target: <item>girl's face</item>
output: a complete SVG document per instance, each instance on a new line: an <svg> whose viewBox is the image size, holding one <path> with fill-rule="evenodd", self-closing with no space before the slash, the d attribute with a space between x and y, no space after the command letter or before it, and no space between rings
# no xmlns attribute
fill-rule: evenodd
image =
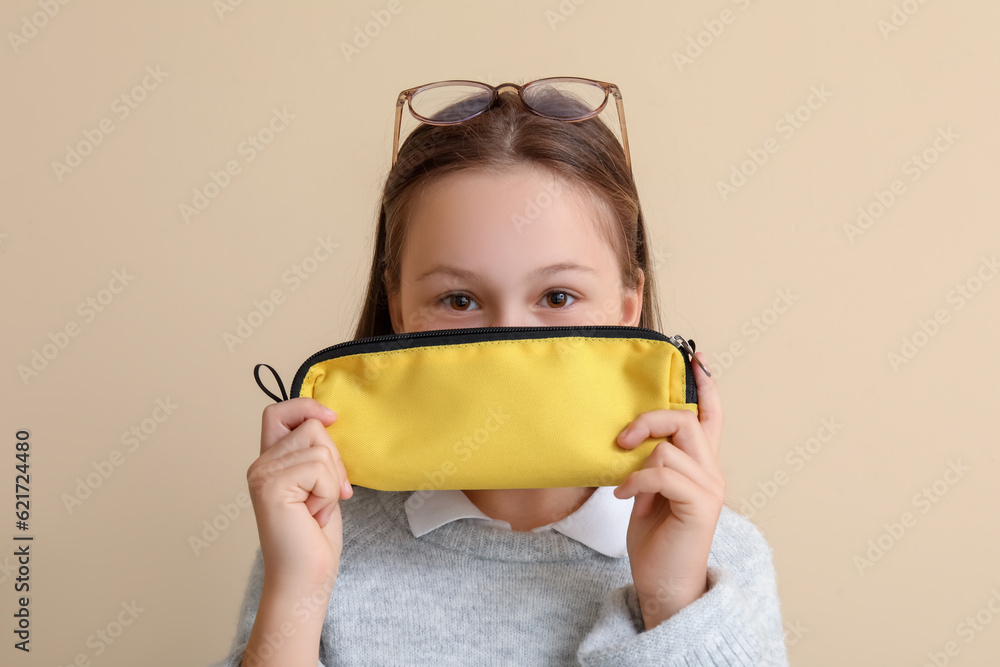
<svg viewBox="0 0 1000 667"><path fill-rule="evenodd" d="M610 246L601 238L590 199L579 195L569 184L540 169L525 166L503 175L469 170L437 179L414 205L402 254L400 294L390 295L390 313L395 333L466 327L619 324L637 326L641 312L642 280L637 290L622 290L619 266Z"/></svg>

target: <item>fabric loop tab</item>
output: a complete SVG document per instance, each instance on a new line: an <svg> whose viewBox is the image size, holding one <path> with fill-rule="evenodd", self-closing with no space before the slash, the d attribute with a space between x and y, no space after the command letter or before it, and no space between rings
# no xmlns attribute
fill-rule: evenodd
<svg viewBox="0 0 1000 667"><path fill-rule="evenodd" d="M258 385L264 393L277 402L288 400L288 395L281 379L276 370L268 364L257 364L254 369L254 377ZM281 393L281 398L269 390L260 379L259 370L262 366L268 368L272 373L277 382Z"/></svg>

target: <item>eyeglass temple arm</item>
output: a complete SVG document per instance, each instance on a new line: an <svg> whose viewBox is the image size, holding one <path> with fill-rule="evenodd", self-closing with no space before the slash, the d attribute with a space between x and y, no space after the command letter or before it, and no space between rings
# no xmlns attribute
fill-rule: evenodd
<svg viewBox="0 0 1000 667"><path fill-rule="evenodd" d="M392 166L396 166L397 158L398 146L402 114L403 107L412 91L402 91L399 96L396 103L395 120L393 142Z"/></svg>
<svg viewBox="0 0 1000 667"><path fill-rule="evenodd" d="M622 97L617 87L612 85L611 91L615 99L619 117L623 146L627 164L631 171L631 164L630 155Z"/></svg>

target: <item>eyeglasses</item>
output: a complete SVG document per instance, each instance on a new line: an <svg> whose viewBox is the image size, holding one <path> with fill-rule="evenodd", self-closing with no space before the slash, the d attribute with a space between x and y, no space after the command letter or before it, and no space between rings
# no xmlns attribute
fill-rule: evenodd
<svg viewBox="0 0 1000 667"><path fill-rule="evenodd" d="M392 165L396 166L403 105L407 105L411 114L421 122L433 125L455 125L482 114L494 103L501 89L511 88L516 91L525 107L532 113L543 117L575 123L595 116L605 108L610 94L615 98L627 167L632 171L621 92L615 84L585 78L571 77L552 77L535 80L524 84L504 83L494 86L479 82L463 80L450 80L427 84L400 92L396 104Z"/></svg>

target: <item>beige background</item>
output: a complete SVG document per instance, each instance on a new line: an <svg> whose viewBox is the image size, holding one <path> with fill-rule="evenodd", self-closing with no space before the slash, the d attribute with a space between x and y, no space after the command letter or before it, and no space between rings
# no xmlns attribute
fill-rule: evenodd
<svg viewBox="0 0 1000 667"><path fill-rule="evenodd" d="M727 417L722 453L731 502L744 506L773 546L790 657L794 665L926 664L988 665L1000 654L1000 539L996 536L999 282L988 262L1000 249L997 202L999 6L990 2L734 2L408 2L349 63L342 50L387 3L71 2L46 18L42 3L18 0L0 8L4 149L1 153L0 273L4 318L0 441L4 474L0 536L0 663L65 666L82 654L95 665L205 664L223 657L231 642L258 534L251 508L239 506L247 467L258 453L260 412L268 401L251 378L254 363L270 362L288 381L308 354L350 337L369 266L377 199L389 162L394 101L400 89L446 78L525 82L543 76L586 76L616 82L623 92L635 172L656 253L667 334L681 333L713 356ZM12 649L15 432L31 432L31 656ZM233 159L241 171L188 223L179 209ZM285 299L240 345L228 346L224 336L277 288ZM270 123L274 107L295 116L251 162L240 144ZM340 246L296 290L285 274L313 253L318 237ZM99 656L95 638L132 601L143 610ZM77 506L64 502L116 449L119 464ZM768 145L767 160L724 198L718 185ZM87 134L102 141L68 173L54 168ZM848 233L862 206L878 211L878 196L893 203L867 228ZM188 539L214 521L226 527L196 554ZM49 343L47 366L24 381L18 371ZM144 422L149 434L130 450L120 437ZM794 300L781 314L771 309L782 291ZM160 424L157 399L178 406ZM132 277L124 288L110 281L121 270ZM101 312L87 310L86 299L104 300ZM904 337L920 347L906 360ZM783 117L804 118L792 133ZM219 505L241 513L229 522ZM925 171L911 161L926 153ZM812 446L808 461L794 450Z"/></svg>

